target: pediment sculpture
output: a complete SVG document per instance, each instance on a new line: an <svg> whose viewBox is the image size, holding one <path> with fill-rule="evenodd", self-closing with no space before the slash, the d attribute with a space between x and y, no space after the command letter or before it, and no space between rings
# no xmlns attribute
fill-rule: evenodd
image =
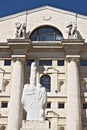
<svg viewBox="0 0 87 130"><path fill-rule="evenodd" d="M82 37L80 33L77 28L77 25L73 22L70 23L65 27L68 28L68 39L82 39Z"/></svg>

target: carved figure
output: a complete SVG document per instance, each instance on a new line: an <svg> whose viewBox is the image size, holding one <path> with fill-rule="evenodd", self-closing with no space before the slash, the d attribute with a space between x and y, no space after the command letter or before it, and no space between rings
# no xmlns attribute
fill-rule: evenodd
<svg viewBox="0 0 87 130"><path fill-rule="evenodd" d="M23 23L17 22L19 23L15 23L16 27L16 35L15 33L16 37L17 38L25 38L26 32L26 27L25 23Z"/></svg>
<svg viewBox="0 0 87 130"><path fill-rule="evenodd" d="M77 29L77 27L75 23L73 22L72 22L67 26L65 27L69 29L68 32L68 39L82 39L82 37L80 33Z"/></svg>
<svg viewBox="0 0 87 130"><path fill-rule="evenodd" d="M31 71L30 80L30 84L25 84L24 87L23 91L22 98L21 100L24 108L27 113L27 117L26 120L36 120L41 121L45 120L45 110L47 99L47 95L44 87L42 87L42 85L37 83L37 86L36 83L36 65L34 61L31 65Z"/></svg>

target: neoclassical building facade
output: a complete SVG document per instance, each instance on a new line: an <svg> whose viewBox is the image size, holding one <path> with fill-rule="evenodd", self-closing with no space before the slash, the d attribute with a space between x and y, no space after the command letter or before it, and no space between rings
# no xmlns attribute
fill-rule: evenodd
<svg viewBox="0 0 87 130"><path fill-rule="evenodd" d="M47 93L47 106L45 114L46 114L46 120L49 121L49 129L54 130L87 130L87 16L85 16L67 11L48 6L38 8L34 9L2 18L0 20L0 129L3 130L5 129L10 130L20 130L23 124L26 119L26 113L23 109L21 102L21 98L24 84L29 83L30 71L31 62L35 61L37 65L37 72L36 79L37 83L41 83L46 89Z"/></svg>

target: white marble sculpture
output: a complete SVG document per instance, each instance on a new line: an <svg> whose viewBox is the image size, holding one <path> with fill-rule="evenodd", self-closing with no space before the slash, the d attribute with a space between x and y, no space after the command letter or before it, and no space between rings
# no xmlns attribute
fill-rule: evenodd
<svg viewBox="0 0 87 130"><path fill-rule="evenodd" d="M34 61L31 66L31 71L30 80L30 84L25 84L24 87L22 97L22 103L24 108L27 113L27 117L26 120L31 120L44 121L45 117L45 109L47 101L47 95L44 87L40 86L42 85L38 83L37 84L36 86L36 65Z"/></svg>
<svg viewBox="0 0 87 130"><path fill-rule="evenodd" d="M68 28L68 39L82 39L82 37L80 33L77 29L77 27L75 23L74 22L70 22L72 23L69 23L69 25L65 27Z"/></svg>
<svg viewBox="0 0 87 130"><path fill-rule="evenodd" d="M16 28L16 33L15 36L16 34L16 38L25 38L26 32L26 24L24 23L17 22L16 24L15 22Z"/></svg>

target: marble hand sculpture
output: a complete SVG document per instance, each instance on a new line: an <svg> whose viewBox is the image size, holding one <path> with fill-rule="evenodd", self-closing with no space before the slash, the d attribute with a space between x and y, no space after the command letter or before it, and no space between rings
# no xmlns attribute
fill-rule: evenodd
<svg viewBox="0 0 87 130"><path fill-rule="evenodd" d="M30 84L25 84L24 87L23 91L22 98L21 100L24 108L27 113L26 121L27 120L31 120L44 121L45 119L45 109L47 101L47 95L44 87L42 87L42 85L38 83L37 84L36 86L36 64L34 61L31 65L31 69L30 80Z"/></svg>

